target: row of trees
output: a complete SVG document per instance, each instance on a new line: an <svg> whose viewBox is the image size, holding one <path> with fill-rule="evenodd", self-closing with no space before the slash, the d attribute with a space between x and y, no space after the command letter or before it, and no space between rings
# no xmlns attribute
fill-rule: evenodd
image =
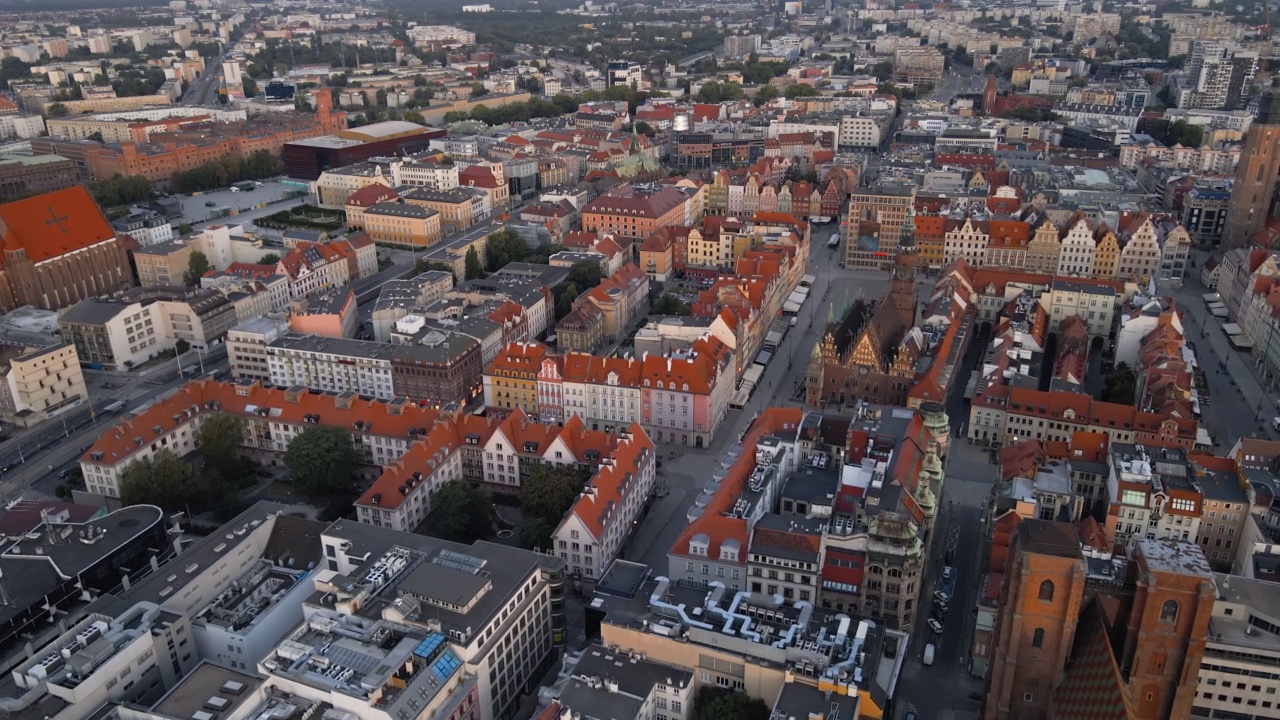
<svg viewBox="0 0 1280 720"><path fill-rule="evenodd" d="M148 201L153 197L153 183L145 177L138 175L125 176L117 173L111 179L88 182L88 188L97 203L101 206L107 208Z"/></svg>
<svg viewBox="0 0 1280 720"><path fill-rule="evenodd" d="M174 173L169 186L176 192L188 193L225 187L236 182L266 178L280 174L282 167L279 160L267 150L256 150L246 158L230 153L217 160L208 162L190 170Z"/></svg>

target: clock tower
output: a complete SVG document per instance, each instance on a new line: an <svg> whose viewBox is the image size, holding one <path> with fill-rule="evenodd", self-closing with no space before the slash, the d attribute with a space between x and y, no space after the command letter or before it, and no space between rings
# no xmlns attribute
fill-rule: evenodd
<svg viewBox="0 0 1280 720"><path fill-rule="evenodd" d="M890 297L904 329L915 326L915 301L917 261L917 247L915 242L914 209L908 206L901 230L897 254L894 261L893 277L891 282Z"/></svg>

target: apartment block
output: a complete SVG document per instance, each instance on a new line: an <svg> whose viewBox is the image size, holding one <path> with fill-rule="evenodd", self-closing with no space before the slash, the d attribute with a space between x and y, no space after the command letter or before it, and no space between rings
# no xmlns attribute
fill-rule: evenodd
<svg viewBox="0 0 1280 720"><path fill-rule="evenodd" d="M89 398L78 354L74 345L65 343L41 347L5 345L0 347L0 411L6 422L23 427L33 426L85 403Z"/></svg>

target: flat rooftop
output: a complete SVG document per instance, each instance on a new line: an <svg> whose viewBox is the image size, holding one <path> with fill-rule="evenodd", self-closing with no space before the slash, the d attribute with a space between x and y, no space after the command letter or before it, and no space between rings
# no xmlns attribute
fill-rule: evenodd
<svg viewBox="0 0 1280 720"><path fill-rule="evenodd" d="M435 564L439 567L433 570L435 583L423 584L421 575L406 585L397 583L394 593L384 593L360 611L370 616L378 616L383 608L394 603L405 615L427 617L440 621L441 629L462 631L486 627L506 601L539 567L539 555L488 542L481 542L468 546L424 536L412 535L347 520L338 520L324 532L326 537L339 538L349 543L348 556L362 557L369 552L367 567L393 550L406 552L420 565ZM478 574L467 570L473 565L480 567L489 586L465 608L445 606L459 597L458 588L449 586L453 583L473 588Z"/></svg>
<svg viewBox="0 0 1280 720"><path fill-rule="evenodd" d="M202 662L161 699L152 709L153 713L181 720L188 720L202 710L211 714L234 715L237 708L253 697L263 682L261 678L207 662Z"/></svg>
<svg viewBox="0 0 1280 720"><path fill-rule="evenodd" d="M1204 577L1212 582L1214 575L1200 546L1188 541L1176 540L1156 540L1143 538L1137 541L1137 549L1145 561L1148 569L1172 573Z"/></svg>
<svg viewBox="0 0 1280 720"><path fill-rule="evenodd" d="M672 585L664 577L646 583L634 599L597 593L590 606L604 614L604 623L622 626L737 655L746 662L781 671L789 670L805 684L825 681L855 684L870 693L881 708L892 695L907 651L909 635L885 628L881 622L863 622L824 608L800 608L791 604L776 604L773 596L752 593L735 605L735 593L722 589L703 590ZM690 667L696 662L690 650Z"/></svg>

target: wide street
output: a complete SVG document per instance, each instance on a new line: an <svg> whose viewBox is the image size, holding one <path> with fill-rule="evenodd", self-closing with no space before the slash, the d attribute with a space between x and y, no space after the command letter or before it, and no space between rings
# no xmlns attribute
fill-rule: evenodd
<svg viewBox="0 0 1280 720"><path fill-rule="evenodd" d="M205 60L213 66L190 84L186 93L181 100L182 105L210 106L218 102L218 92L221 86L222 67L220 58L209 58Z"/></svg>
<svg viewBox="0 0 1280 720"><path fill-rule="evenodd" d="M1202 422L1213 438L1216 452L1226 452L1239 437L1255 436L1280 440L1280 435L1272 427L1272 418L1279 414L1277 399L1280 393L1264 384L1255 366L1255 355L1232 348L1219 320L1210 315L1202 295L1212 292L1201 284L1198 270L1190 270L1180 289L1164 283L1157 289L1163 294L1171 295L1185 316L1184 332L1206 374L1210 392L1209 405L1202 408Z"/></svg>

